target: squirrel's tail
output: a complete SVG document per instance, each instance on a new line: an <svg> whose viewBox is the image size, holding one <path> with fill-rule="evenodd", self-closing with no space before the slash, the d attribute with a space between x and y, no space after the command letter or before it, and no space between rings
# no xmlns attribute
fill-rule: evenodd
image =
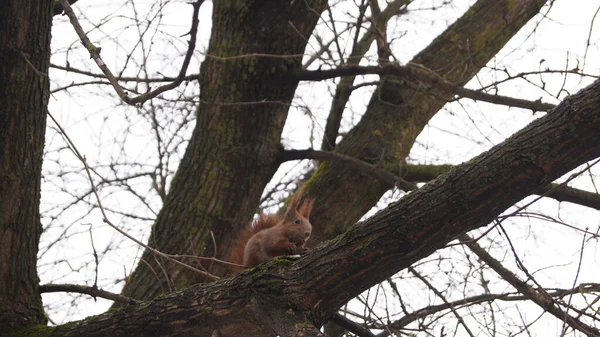
<svg viewBox="0 0 600 337"><path fill-rule="evenodd" d="M236 242L231 251L230 262L231 262L240 266L232 266L231 270L234 275L244 270L243 263L245 247L248 240L255 234L262 230L273 227L282 221L281 217L276 215L267 215L263 213L260 213L258 219L241 231Z"/></svg>

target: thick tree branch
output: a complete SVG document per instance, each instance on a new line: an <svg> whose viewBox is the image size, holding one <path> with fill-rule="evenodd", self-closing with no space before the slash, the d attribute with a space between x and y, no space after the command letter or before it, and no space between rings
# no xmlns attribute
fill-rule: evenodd
<svg viewBox="0 0 600 337"><path fill-rule="evenodd" d="M50 58L50 36L53 6L52 1L33 2L18 0L1 0L0 5L0 129L0 216L0 335L9 329L47 323L47 319L37 287L39 282L36 266L40 235L43 231L40 216L40 197L44 143L46 127L46 108L49 98L49 87L48 66Z"/></svg>
<svg viewBox="0 0 600 337"><path fill-rule="evenodd" d="M598 210L600 210L600 194L554 183L551 183L537 189L533 194L536 194L563 202L568 202ZM388 172L395 176L400 176L407 181L411 183L428 182L436 178L440 175L452 169L453 165L411 165L407 164L401 170Z"/></svg>

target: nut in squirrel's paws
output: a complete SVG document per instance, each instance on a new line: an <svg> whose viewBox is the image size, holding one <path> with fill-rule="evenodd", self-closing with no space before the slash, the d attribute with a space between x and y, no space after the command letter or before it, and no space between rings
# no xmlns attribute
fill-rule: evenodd
<svg viewBox="0 0 600 337"><path fill-rule="evenodd" d="M310 252L310 249L306 247L297 247L297 251L286 256L293 259L297 259Z"/></svg>

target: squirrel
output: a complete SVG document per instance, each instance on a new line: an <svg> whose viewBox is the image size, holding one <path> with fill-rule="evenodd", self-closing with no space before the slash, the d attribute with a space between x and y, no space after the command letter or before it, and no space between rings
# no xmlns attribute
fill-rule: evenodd
<svg viewBox="0 0 600 337"><path fill-rule="evenodd" d="M313 207L314 199L307 199L300 205L301 193L296 193L286 211L283 215L276 214L270 215L260 213L257 220L241 232L231 252L231 262L237 265L232 267L232 272L236 274L247 268L253 267L261 263L272 259L277 256L286 255L302 254L308 252L308 248L304 246L312 231L312 226L309 220L309 216Z"/></svg>

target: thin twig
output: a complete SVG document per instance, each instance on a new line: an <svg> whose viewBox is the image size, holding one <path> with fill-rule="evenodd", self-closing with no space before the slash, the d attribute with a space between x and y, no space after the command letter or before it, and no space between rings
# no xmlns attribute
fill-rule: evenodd
<svg viewBox="0 0 600 337"><path fill-rule="evenodd" d="M99 261L97 252L94 243L92 229L92 225L90 222L89 227L89 231L91 243L91 245L95 262L95 278L93 287L97 289L98 274L99 266Z"/></svg>
<svg viewBox="0 0 600 337"><path fill-rule="evenodd" d="M48 284L44 285L40 285L38 289L39 293L66 292L72 292L90 295L94 298L98 297L107 299L118 303L129 304L137 304L142 302L135 299L99 289L96 287L92 287L79 285L69 284Z"/></svg>
<svg viewBox="0 0 600 337"><path fill-rule="evenodd" d="M520 292L546 311L562 321L564 319L573 328L589 336L596 336L600 335L600 330L588 325L564 312L560 307L556 305L556 302L545 289L541 288L536 289L529 285L512 272L503 266L498 260L494 258L484 249L479 245L467 234L459 235L459 241L463 243L476 255L507 282ZM519 260L517 264L523 267Z"/></svg>
<svg viewBox="0 0 600 337"><path fill-rule="evenodd" d="M100 55L101 48L94 46L80 24L68 1L70 0L59 0L62 6L71 23L85 48L87 49L91 57L102 71L113 87L121 99L126 103L131 105L144 102L178 86L184 81L186 72L195 48L197 31L199 22L198 15L200 7L204 0L199 0L190 4L193 6L192 23L190 31L190 39L188 43L188 48L180 72L176 79L172 83L166 84L144 94L134 97L129 97L119 83L117 79L102 59Z"/></svg>
<svg viewBox="0 0 600 337"><path fill-rule="evenodd" d="M167 259L186 268L201 274L212 280L220 279L216 276L191 266L179 261L175 257L178 255L172 255L164 253L143 243L118 227L111 222L108 218L103 207L92 177L85 157L82 156L64 130L48 110L47 113L60 130L62 135L67 142L70 148L75 155L84 165L84 167L91 185L92 190L97 202L103 218L103 222L104 222L124 236L139 245L159 256Z"/></svg>

